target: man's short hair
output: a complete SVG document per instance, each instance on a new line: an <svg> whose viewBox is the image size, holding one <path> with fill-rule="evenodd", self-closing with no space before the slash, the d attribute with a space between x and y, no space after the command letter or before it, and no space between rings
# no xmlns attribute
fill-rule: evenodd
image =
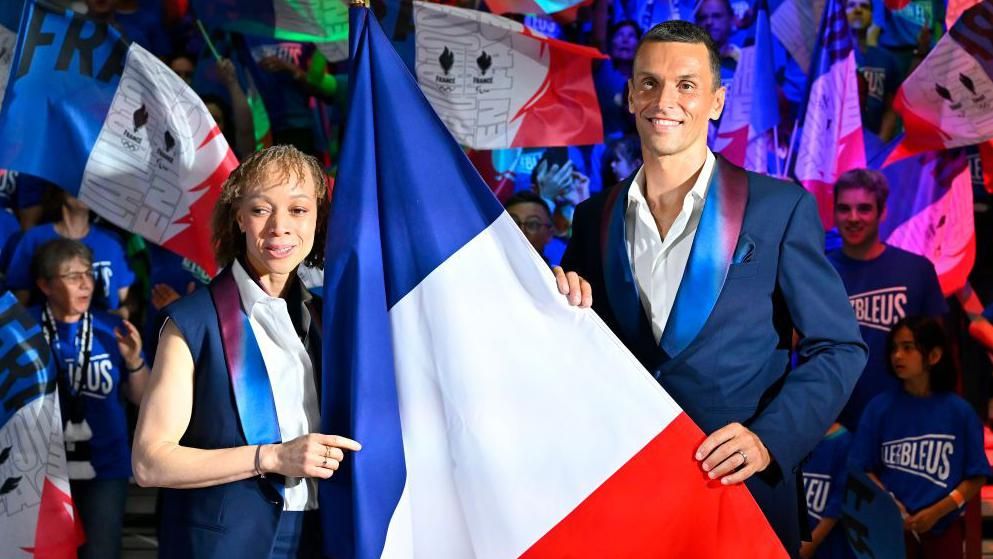
<svg viewBox="0 0 993 559"><path fill-rule="evenodd" d="M547 202L536 193L529 190L522 190L516 192L508 199L504 205L505 209L509 209L517 204L530 203L537 204L542 207L551 220L551 212Z"/></svg>
<svg viewBox="0 0 993 559"><path fill-rule="evenodd" d="M877 202L877 210L881 213L886 206L889 192L888 180L880 171L861 168L850 170L842 174L837 180L834 186L834 203L837 204L839 193L846 190L863 189L871 193Z"/></svg>
<svg viewBox="0 0 993 559"><path fill-rule="evenodd" d="M712 88L716 91L721 85L721 67L719 50L708 32L696 24L679 20L672 20L657 24L641 37L635 51L635 60L642 46L647 43L670 42L693 44L703 44L708 50L713 80Z"/></svg>
<svg viewBox="0 0 993 559"><path fill-rule="evenodd" d="M92 263L92 252L89 247L79 241L60 237L46 242L37 249L32 260L32 272L35 279L53 280L59 273L60 266L65 263L77 257L88 263Z"/></svg>

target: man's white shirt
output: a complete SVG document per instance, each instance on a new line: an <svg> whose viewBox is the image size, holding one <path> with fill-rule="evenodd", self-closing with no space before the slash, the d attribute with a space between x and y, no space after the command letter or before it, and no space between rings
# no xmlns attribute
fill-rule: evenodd
<svg viewBox="0 0 993 559"><path fill-rule="evenodd" d="M684 197L682 207L668 233L663 240L645 197L645 185L644 166L636 174L628 193L625 220L627 250L633 274L644 310L649 317L656 342L660 341L670 314L688 261L716 160L709 148L703 167L690 191Z"/></svg>

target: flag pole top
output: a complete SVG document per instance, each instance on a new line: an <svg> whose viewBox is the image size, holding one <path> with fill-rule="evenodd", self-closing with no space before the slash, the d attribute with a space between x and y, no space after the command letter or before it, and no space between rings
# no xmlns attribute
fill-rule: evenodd
<svg viewBox="0 0 993 559"><path fill-rule="evenodd" d="M357 7L368 8L369 6L368 1L366 0L350 0L350 6L353 7Z"/></svg>

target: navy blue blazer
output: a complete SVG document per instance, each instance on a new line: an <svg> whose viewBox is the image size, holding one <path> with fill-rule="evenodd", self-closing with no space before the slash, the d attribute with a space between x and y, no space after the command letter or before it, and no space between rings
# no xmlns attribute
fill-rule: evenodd
<svg viewBox="0 0 993 559"><path fill-rule="evenodd" d="M270 474L264 478L254 477L214 486L194 489L160 489L161 511L159 535L159 558L193 559L201 557L232 557L265 559L269 557L283 505L281 493L282 476ZM189 426L180 441L183 446L206 449L232 448L247 445L227 369L215 305L208 288L203 287L168 306L163 313L176 325L190 349L195 364L193 402ZM307 333L305 345L312 359L316 379L319 384L321 360L320 326L314 321L301 326Z"/></svg>
<svg viewBox="0 0 993 559"><path fill-rule="evenodd" d="M633 277L625 240L624 219L632 177L580 204L575 211L572 237L561 264L567 270L577 272L591 283L594 309L693 420L708 434L732 422L741 422L759 436L773 457L773 466L745 482L788 551L798 553L801 535L807 534L799 479L800 465L839 414L863 369L867 352L841 280L824 255L823 231L814 199L798 185L745 171L718 157L687 266L661 340L656 343ZM797 366L791 369L791 345L793 329L798 332Z"/></svg>

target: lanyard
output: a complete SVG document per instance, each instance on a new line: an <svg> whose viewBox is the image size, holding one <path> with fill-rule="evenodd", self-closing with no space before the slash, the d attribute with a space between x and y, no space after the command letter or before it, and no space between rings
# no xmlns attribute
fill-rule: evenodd
<svg viewBox="0 0 993 559"><path fill-rule="evenodd" d="M63 391L69 402L70 422L82 422L84 410L81 392L84 377L87 373L92 351L93 336L92 323L92 313L88 312L84 313L81 327L78 331L72 348L78 348L74 373L70 379L69 372L63 369L61 346L62 342L59 337L54 318L49 305L46 305L42 313L43 334L46 340L52 348L55 355L55 362L60 382L63 386Z"/></svg>

